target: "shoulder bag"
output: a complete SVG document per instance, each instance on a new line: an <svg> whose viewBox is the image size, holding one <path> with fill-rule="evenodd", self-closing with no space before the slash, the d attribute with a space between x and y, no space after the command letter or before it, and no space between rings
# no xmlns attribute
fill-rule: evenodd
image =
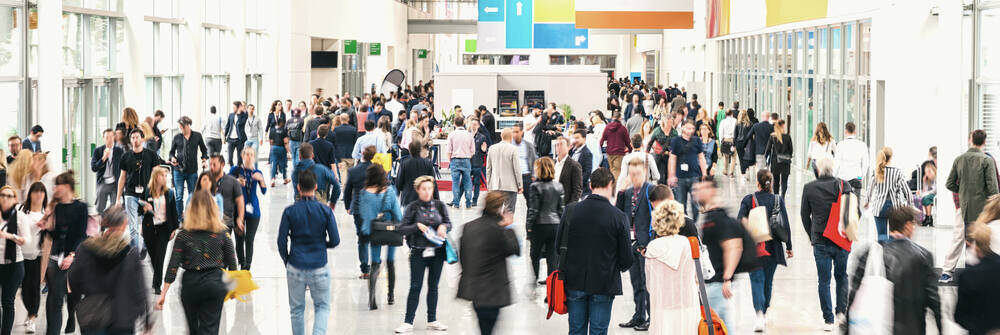
<svg viewBox="0 0 1000 335"><path fill-rule="evenodd" d="M781 214L780 206L780 202L784 200L778 195L774 195L774 202L769 221L769 225L771 236L776 240L785 243L789 243L790 237L785 229L787 224Z"/></svg>
<svg viewBox="0 0 1000 335"><path fill-rule="evenodd" d="M771 234L768 214L766 206L759 206L755 195L751 193L752 207L749 213L746 222L744 222L744 227L746 231L754 241L756 243L765 242L772 239Z"/></svg>
<svg viewBox="0 0 1000 335"><path fill-rule="evenodd" d="M387 213L383 210L376 218L371 221L371 234L369 237L370 243L374 245L381 245L397 247L403 245L403 235L398 231L400 223L392 220L387 217ZM385 208L385 194L388 192L382 192L382 199L381 208Z"/></svg>

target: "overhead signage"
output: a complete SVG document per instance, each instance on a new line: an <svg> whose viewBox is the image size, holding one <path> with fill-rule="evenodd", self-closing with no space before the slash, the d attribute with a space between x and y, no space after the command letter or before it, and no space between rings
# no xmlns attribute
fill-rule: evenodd
<svg viewBox="0 0 1000 335"><path fill-rule="evenodd" d="M614 1L600 0L575 0L575 23L577 28L610 29L693 29L694 23L694 0L618 0Z"/></svg>
<svg viewBox="0 0 1000 335"><path fill-rule="evenodd" d="M357 54L357 41L355 40L344 40L344 53L347 54Z"/></svg>
<svg viewBox="0 0 1000 335"><path fill-rule="evenodd" d="M369 55L376 56L382 55L381 54L381 43L370 43L369 46Z"/></svg>
<svg viewBox="0 0 1000 335"><path fill-rule="evenodd" d="M428 51L425 49L418 49L417 54L418 59L426 59L427 57Z"/></svg>

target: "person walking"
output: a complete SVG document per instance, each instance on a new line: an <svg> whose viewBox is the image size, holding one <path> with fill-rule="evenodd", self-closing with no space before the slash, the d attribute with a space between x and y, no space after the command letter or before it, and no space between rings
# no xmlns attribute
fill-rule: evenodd
<svg viewBox="0 0 1000 335"><path fill-rule="evenodd" d="M254 167L253 163L256 159L256 151L253 147L244 148L243 157L243 164L230 168L229 175L236 177L240 183L242 191L242 199L244 199L245 217L244 230L236 235L236 243L235 248L238 261L241 270L250 270L253 258L255 237L261 218L261 206L258 197L258 189L263 196L267 193L267 187L262 172Z"/></svg>
<svg viewBox="0 0 1000 335"><path fill-rule="evenodd" d="M533 179L533 174L532 172L535 160L539 157L536 152L534 144L524 138L524 132L520 125L516 125L511 129L513 130L512 143L517 149L521 183L522 187L530 186ZM530 200L530 193L521 191L527 205Z"/></svg>
<svg viewBox="0 0 1000 335"><path fill-rule="evenodd" d="M756 164L755 168L758 170L767 168L766 163L767 163L765 155L768 143L774 131L774 126L779 118L777 113L772 113L769 115L762 113L763 121L757 123L752 126L748 135L748 144L752 149L754 156L754 160Z"/></svg>
<svg viewBox="0 0 1000 335"><path fill-rule="evenodd" d="M569 138L562 136L558 136L555 142L555 174L554 178L561 184L564 191L564 203L568 204L579 201L583 191L582 183L583 181L583 173L582 168L578 162L570 157L569 152L570 149Z"/></svg>
<svg viewBox="0 0 1000 335"><path fill-rule="evenodd" d="M117 200L116 194L118 181L120 174L120 164L125 150L114 145L114 132L110 129L105 129L102 133L104 144L94 149L92 154L91 163L91 171L96 174L96 191L97 196L96 205L98 212L102 212L109 207L114 206Z"/></svg>
<svg viewBox="0 0 1000 335"><path fill-rule="evenodd" d="M793 258L791 241L781 241L773 237L772 239L758 244L756 249L763 268L750 272L750 277L754 308L757 313L755 321L754 330L760 332L766 329L766 314L770 304L775 273L778 265L787 266L786 258ZM777 212L781 221L785 224L783 236L791 236L787 212L784 197L773 192L773 178L769 170L765 169L757 171L757 191L747 195L742 199L737 217L738 221L745 224L751 210L757 207L763 206L769 223L773 214ZM777 235L772 232L772 237Z"/></svg>
<svg viewBox="0 0 1000 335"><path fill-rule="evenodd" d="M217 113L216 106L211 106L209 110L209 114L203 125L202 132L206 140L206 144L209 152L209 156L223 153L222 152L223 117Z"/></svg>
<svg viewBox="0 0 1000 335"><path fill-rule="evenodd" d="M278 126L279 123L283 124L287 122L287 117L285 109L282 104L281 100L274 100L271 105L271 106L267 115L267 119L264 131L266 134L270 134L271 130ZM291 103L289 99L288 105L290 110Z"/></svg>
<svg viewBox="0 0 1000 335"><path fill-rule="evenodd" d="M145 245L140 231L141 219L139 215L140 203L148 185L153 168L157 166L167 164L153 151L142 147L143 132L137 129L130 134L131 148L124 153L120 165L120 175L117 187L117 198L121 200L129 217L130 245L138 250L145 250Z"/></svg>
<svg viewBox="0 0 1000 335"><path fill-rule="evenodd" d="M691 246L688 237L678 234L686 224L683 205L673 200L665 200L659 206L655 206L652 215L651 227L656 235L647 245L642 255L645 265L644 271L649 293L649 333L659 335L682 334L697 334L700 317L700 305L695 266L691 251Z"/></svg>
<svg viewBox="0 0 1000 335"><path fill-rule="evenodd" d="M820 304L825 325L824 330L828 332L833 331L835 312L839 320L844 320L843 314L847 308L848 281L847 274L847 260L849 252L824 236L824 232L829 218L830 210L834 202L838 201L841 194L853 192L853 187L850 182L845 182L833 175L834 160L829 158L821 158L815 162L819 178L806 184L803 189L800 205L801 222L811 242L818 276L818 289ZM832 305L830 292L831 270L836 283L836 305Z"/></svg>
<svg viewBox="0 0 1000 335"><path fill-rule="evenodd" d="M627 129L621 124L621 113L612 113L612 120L605 128L599 140L599 147L605 147L609 167L617 180L621 170L622 160L628 149L629 137Z"/></svg>
<svg viewBox="0 0 1000 335"><path fill-rule="evenodd" d="M334 213L329 207L316 200L315 195L317 184L316 176L310 170L302 172L299 183L295 186L299 189L300 198L283 210L279 226L277 243L278 251L287 272L292 331L294 335L305 335L305 291L309 289L314 307L314 315L313 334L326 334L330 306L331 274L328 265L327 250L337 247L341 243Z"/></svg>
<svg viewBox="0 0 1000 335"><path fill-rule="evenodd" d="M645 177L649 182L657 182L661 178L655 156L651 153L643 151L643 137L638 134L631 136L631 145L632 151L624 156L622 160L623 164L616 180L617 191L621 191L630 186L629 178L629 169L632 161L640 161L647 167L647 171L643 173Z"/></svg>
<svg viewBox="0 0 1000 335"><path fill-rule="evenodd" d="M732 178L735 173L735 166L738 159L736 147L736 131L737 121L733 114L732 110L724 111L725 117L719 121L718 129L720 141L720 152L722 156L723 175ZM721 101L719 113L723 113L723 104Z"/></svg>
<svg viewBox="0 0 1000 335"><path fill-rule="evenodd" d="M233 101L233 112L229 114L224 130L225 142L229 145L228 150L228 161L235 165L239 165L239 157L242 157L242 151L247 138L246 129L247 115L244 109L244 104L240 101ZM236 152L237 160L233 159L233 152Z"/></svg>
<svg viewBox="0 0 1000 335"><path fill-rule="evenodd" d="M428 322L426 328L433 331L447 331L448 327L436 319L438 287L446 255L445 246L441 240L445 240L452 225L449 215L443 202L433 199L434 180L429 176L423 176L414 181L414 185L418 192L418 199L406 206L406 211L398 231L403 234L410 249L409 259L410 267L410 282L403 325L396 328L394 332L398 334L413 333L413 325L425 274L427 279L427 292L426 297Z"/></svg>
<svg viewBox="0 0 1000 335"><path fill-rule="evenodd" d="M548 157L542 157L535 161L534 170L537 180L529 186L530 200L527 207L527 214L525 224L528 239L531 243L530 250L531 263L534 275L531 280L532 284L541 276L543 280L539 284L544 283L544 278L556 270L557 266L556 251L556 231L562 215L565 203L563 187L558 181L554 181L555 169L552 159ZM543 276L539 271L543 250L548 271Z"/></svg>
<svg viewBox="0 0 1000 335"><path fill-rule="evenodd" d="M746 171L755 164L755 157L752 146L749 141L751 132L753 125L747 111L740 111L734 131L735 150L738 158L740 169L740 173L745 176L745 180L750 181L750 176Z"/></svg>
<svg viewBox="0 0 1000 335"><path fill-rule="evenodd" d="M860 196L863 184L862 180L869 175L869 152L867 144L856 137L856 125L852 122L845 123L845 138L837 144L834 153L834 176L851 184L853 191Z"/></svg>
<svg viewBox="0 0 1000 335"><path fill-rule="evenodd" d="M506 229L514 223L512 212L504 212L505 195L498 191L492 191L486 194L481 217L464 224L462 236L459 241L459 257L461 269L457 298L471 301L479 323L480 335L491 335L499 315L500 308L512 304L510 280L508 273L508 257L520 255L520 245L513 229Z"/></svg>
<svg viewBox="0 0 1000 335"><path fill-rule="evenodd" d="M988 226L983 221L968 227L969 231L970 249L978 262L967 267L957 279L957 300L954 312L954 320L972 335L982 335L993 334L1000 329L1000 318L995 317L1000 313L1000 305L995 303L1000 297L1000 292L996 288L996 284L1000 279L1000 256L995 251L1000 246L994 245L996 240L996 230Z"/></svg>
<svg viewBox="0 0 1000 335"><path fill-rule="evenodd" d="M791 171L791 167L792 157L794 150L791 136L786 133L786 124L784 120L777 120L774 125L772 133L765 150L765 158L770 164L770 171L773 175L774 179L772 193L779 194L783 197L786 195L788 187L788 178Z"/></svg>
<svg viewBox="0 0 1000 335"><path fill-rule="evenodd" d="M505 207L509 211L514 212L516 201L516 194L523 192L523 180L521 177L521 167L522 162L518 155L518 147L512 144L513 131L509 128L501 131L501 142L495 144L489 148L487 155L486 173L487 189L491 191L502 191L508 198Z"/></svg>
<svg viewBox="0 0 1000 335"><path fill-rule="evenodd" d="M247 138L244 145L244 148L252 148L258 150L260 145L262 142L260 138L262 128L260 119L255 112L256 108L253 104L247 104L247 119L245 127L245 130ZM256 157L253 161L255 168L256 166ZM243 157L242 153L240 157Z"/></svg>
<svg viewBox="0 0 1000 335"><path fill-rule="evenodd" d="M74 172L70 170L59 174L55 179L55 185L53 189L53 201L49 203L45 216L37 223L43 230L47 230L52 239L45 274L45 280L49 289L46 299L45 309L46 315L46 335L59 335L62 329L62 311L64 298L68 304L67 309L69 316L65 332L70 333L75 331L75 321L74 314L79 295L75 292L67 296L67 271L74 261L77 247L86 238L85 233L87 225L88 210L86 204L75 198L75 189L76 181L74 177Z"/></svg>
<svg viewBox="0 0 1000 335"><path fill-rule="evenodd" d="M487 149L493 143L492 134L487 135L487 131L481 131L487 127L480 127L480 121L474 118L469 120L469 131L474 134L474 153L470 161L471 166L472 184L472 204L478 204L479 196L481 188L485 185L486 180L485 175L485 168Z"/></svg>
<svg viewBox="0 0 1000 335"><path fill-rule="evenodd" d="M368 280L370 269L370 245L367 235L362 233L362 228L363 222L359 208L360 191L364 188L366 177L368 167L372 166L371 161L375 154L375 147L369 147L364 149L362 159L347 171L343 194L343 199L346 211L352 215L358 240L358 254L360 265L361 274L358 278ZM401 169L401 173L406 170Z"/></svg>
<svg viewBox="0 0 1000 335"><path fill-rule="evenodd" d="M889 240L888 221L889 212L894 208L911 207L913 203L912 194L902 173L899 169L889 166L893 155L893 150L889 147L883 147L876 156L875 176L870 182L864 208L872 209L875 219L875 224L879 241Z"/></svg>
<svg viewBox="0 0 1000 335"><path fill-rule="evenodd" d="M464 128L465 120L462 116L456 116L453 122L456 128L448 135L448 142L451 158L449 167L451 171L452 183L453 199L449 206L459 208L461 199L464 193L467 210L473 206L472 197L472 192L471 159L475 153L475 137Z"/></svg>
<svg viewBox="0 0 1000 335"><path fill-rule="evenodd" d="M26 136L22 141L21 147L30 150L34 153L43 152L42 147L40 139L44 133L44 129L39 125L35 125L31 127L29 136ZM127 110L131 108L126 108Z"/></svg>
<svg viewBox="0 0 1000 335"><path fill-rule="evenodd" d="M911 240L916 227L917 211L911 207L899 207L888 210L889 238L879 242L883 259L885 276L892 284L892 333L897 334L909 334L922 335L926 333L926 312L931 311L937 332L943 332L940 301L933 256L930 251ZM866 264L871 251L870 247L866 249L853 251L858 254L855 268L852 273L849 295L849 305L853 304L866 271ZM847 314L848 321L853 315Z"/></svg>
<svg viewBox="0 0 1000 335"><path fill-rule="evenodd" d="M587 129L577 129L572 135L572 146L568 153L572 158L580 166L581 174L581 189L580 200L590 193L590 177L594 169L593 155L587 146Z"/></svg>
<svg viewBox="0 0 1000 335"><path fill-rule="evenodd" d="M610 200L615 194L614 176L608 168L598 168L591 176L591 194L581 201L568 206L558 229L556 240L561 242L563 234L567 234L567 245L558 248L564 257L560 262L560 270L564 275L564 286L566 291L569 331L569 335L602 335L607 333L614 297L622 294L621 277L618 273L627 271L633 264L633 252L630 244L628 222L624 213L613 205Z"/></svg>
<svg viewBox="0 0 1000 335"><path fill-rule="evenodd" d="M148 291L144 284L146 279L139 250L130 246L125 239L128 228L127 213L120 207L114 207L102 214L101 227L103 231L100 235L91 237L82 242L76 250L76 259L68 270L68 280L70 289L84 297L80 302L81 306L94 306L98 308L105 308L104 312L110 314L108 320L101 320L108 324L95 328L81 319L80 331L84 334L136 334L136 324L141 323L143 331L151 331L153 324L151 315ZM165 171L162 173L162 184L166 185ZM91 313L102 313L91 309ZM175 209L168 206L167 210ZM95 301L92 305L89 300Z"/></svg>
<svg viewBox="0 0 1000 335"><path fill-rule="evenodd" d="M48 203L48 194L43 183L36 182L28 189L28 195L20 209L18 215L24 215L24 217L19 217L19 221L27 222L29 231L24 233L26 240L33 241L21 245L24 261L24 277L21 288L21 300L28 315L24 324L25 333L34 333L36 329L35 319L37 319L40 302L41 264L43 260L40 256L41 251L42 229L36 223L43 219Z"/></svg>
<svg viewBox="0 0 1000 335"><path fill-rule="evenodd" d="M219 207L220 217L224 225L229 228L229 233L233 233L234 228L239 235L245 231L246 205L246 200L243 196L242 185L237 178L223 172L225 164L225 160L221 155L211 156L210 163L210 169L211 179L217 186L215 191L217 195L221 195L223 205ZM233 167L240 163L234 163Z"/></svg>
<svg viewBox="0 0 1000 335"><path fill-rule="evenodd" d="M337 156L338 164L338 175L345 175L349 169L359 162L352 156L352 151L355 146L358 139L358 129L350 124L350 116L347 114L340 114L337 116L340 120L341 124L335 127L332 132L334 138L335 152Z"/></svg>
<svg viewBox="0 0 1000 335"><path fill-rule="evenodd" d="M814 176L819 177L815 167L815 162L821 158L834 158L833 154L836 150L836 146L826 124L823 122L819 122L816 126L809 147L807 154L807 166L814 172Z"/></svg>
<svg viewBox="0 0 1000 335"><path fill-rule="evenodd" d="M162 310L170 287L177 277L178 268L184 268L180 296L190 335L206 335L219 333L219 326L224 300L229 290L223 279L223 268L234 272L238 267L232 240L227 231L232 230L220 220L221 216L212 195L206 191L199 191L192 194L183 225L183 229L177 233L165 276L161 295L156 304L156 310Z"/></svg>
<svg viewBox="0 0 1000 335"><path fill-rule="evenodd" d="M168 170L163 167L157 167L152 170L149 184L141 200L142 230L143 239L146 241L153 270L152 287L155 294L159 294L162 282L163 264L165 260L168 241L173 238L175 232L180 226L179 216L176 210L178 207L175 203L174 190L170 189L167 180Z"/></svg>
<svg viewBox="0 0 1000 335"><path fill-rule="evenodd" d="M32 222L26 214L17 210L18 199L16 190L8 185L3 185L0 189L0 241L0 252L4 255L0 260L0 305L0 334L5 335L11 334L14 321L16 293L21 284L25 272L22 245L39 242L31 240L32 236L29 226Z"/></svg>
<svg viewBox="0 0 1000 335"><path fill-rule="evenodd" d="M201 134L192 130L192 121L188 116L183 116L177 121L181 132L174 136L169 154L170 164L174 167L173 172L173 181L175 202L178 206L176 210L178 214L183 212L184 196L189 196L194 190L199 168L198 151L201 151L200 167L205 167L210 153ZM187 187L187 191L185 195L185 183Z"/></svg>
<svg viewBox="0 0 1000 335"><path fill-rule="evenodd" d="M366 170L364 188L358 192L357 207L352 209L358 212L361 222L361 234L370 238L372 231L372 222L381 217L385 220L393 222L401 222L404 218L397 199L397 193L394 187L388 183L386 172L380 164L371 164ZM370 252L371 267L368 278L368 289L369 297L368 302L369 310L377 309L376 297L377 293L377 282L382 262L382 245L371 243ZM387 251L385 259L389 276L388 304L394 304L394 282L395 278L394 257L396 246L386 246ZM366 147L366 151L372 150ZM402 226L400 230L402 234Z"/></svg>
<svg viewBox="0 0 1000 335"><path fill-rule="evenodd" d="M290 181L287 172L287 167L288 163L287 156L290 150L290 142L287 130L285 126L286 122L283 116L277 122L270 130L268 137L270 147L269 162L271 166L271 188L275 187L276 183L276 178L279 172L286 186Z"/></svg>
<svg viewBox="0 0 1000 335"><path fill-rule="evenodd" d="M312 145L308 143L302 143L299 148L299 154L300 160L298 165L296 165L291 175L291 179L293 187L298 183L298 174L307 170L311 170L317 178L317 190L315 194L317 201L328 203L331 208L335 208L336 201L339 199L341 191L340 185L335 175L328 167L318 163L314 159L314 150ZM298 196L297 191L295 187L295 196Z"/></svg>
<svg viewBox="0 0 1000 335"><path fill-rule="evenodd" d="M299 155L299 147L304 139L304 121L301 115L302 112L299 108L294 110L290 111L290 115L287 119L285 126L288 136L288 149L292 160L290 165L294 168L298 163L300 158Z"/></svg>
<svg viewBox="0 0 1000 335"><path fill-rule="evenodd" d="M645 271L645 259L642 255L646 246L654 236L650 224L652 217L652 205L649 198L649 192L653 185L648 182L647 174L648 168L643 160L631 159L627 165L628 184L627 188L617 193L616 207L624 213L630 230L631 243L634 261L629 271L634 298L635 311L629 321L618 325L623 328L633 328L638 331L649 330L649 294L647 290Z"/></svg>
<svg viewBox="0 0 1000 335"><path fill-rule="evenodd" d="M680 135L673 138L670 145L670 157L668 165L668 185L673 188L676 200L686 207L690 198L691 211L687 212L693 219L697 220L699 215L698 205L693 196L693 186L704 176L708 176L707 164L703 146L700 138L694 136L694 121L686 120L681 128Z"/></svg>
<svg viewBox="0 0 1000 335"><path fill-rule="evenodd" d="M981 129L977 129L970 134L970 148L964 153L955 159L946 182L946 188L950 191L958 194L958 198L960 218L955 220L956 225L942 269L941 282L947 283L952 281L954 277L954 271L958 264L959 259L964 250L963 242L967 234L966 227L974 222L990 197L998 193L997 169L996 162L982 150L986 143L987 133Z"/></svg>

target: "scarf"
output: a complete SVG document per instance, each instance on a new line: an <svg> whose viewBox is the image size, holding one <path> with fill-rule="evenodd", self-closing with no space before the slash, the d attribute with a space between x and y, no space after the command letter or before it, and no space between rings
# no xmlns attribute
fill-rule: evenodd
<svg viewBox="0 0 1000 335"><path fill-rule="evenodd" d="M14 235L18 235L17 214L13 205L9 210L0 212L0 216L6 223L6 232ZM6 239L5 245L4 260L8 261L10 265L16 261L16 257L17 245L10 239Z"/></svg>

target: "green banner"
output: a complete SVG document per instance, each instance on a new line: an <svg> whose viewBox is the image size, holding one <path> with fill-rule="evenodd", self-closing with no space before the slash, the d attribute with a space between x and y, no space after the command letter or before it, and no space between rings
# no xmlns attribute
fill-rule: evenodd
<svg viewBox="0 0 1000 335"><path fill-rule="evenodd" d="M465 40L465 52L470 53L475 53L477 50L477 40L475 39L469 39Z"/></svg>
<svg viewBox="0 0 1000 335"><path fill-rule="evenodd" d="M370 43L369 46L369 55L376 56L382 55L381 54L381 43Z"/></svg>
<svg viewBox="0 0 1000 335"><path fill-rule="evenodd" d="M344 53L347 54L357 54L357 41L355 40L344 40Z"/></svg>
<svg viewBox="0 0 1000 335"><path fill-rule="evenodd" d="M423 59L427 58L428 50L424 49L418 49L417 52L418 50L417 54L418 58Z"/></svg>

